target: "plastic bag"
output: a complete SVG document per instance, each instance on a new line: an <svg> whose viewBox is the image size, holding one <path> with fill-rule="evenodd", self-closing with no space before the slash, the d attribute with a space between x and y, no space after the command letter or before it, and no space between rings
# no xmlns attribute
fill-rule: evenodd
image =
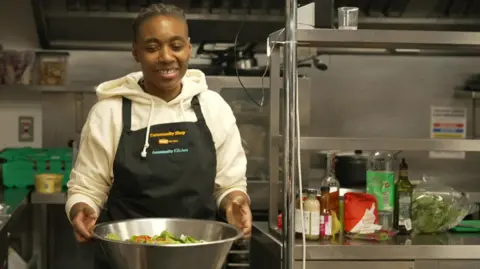
<svg viewBox="0 0 480 269"><path fill-rule="evenodd" d="M450 187L437 182L436 180L423 175L423 182L416 187L413 192L412 211L413 228L415 233L431 233L444 232L456 226L468 215L478 211L478 206L470 201L461 193Z"/></svg>
<svg viewBox="0 0 480 269"><path fill-rule="evenodd" d="M378 225L378 217L377 202L376 198L372 195L364 193L347 192L344 196L344 215L343 219L344 229L347 233L372 233L378 230L382 227Z"/></svg>

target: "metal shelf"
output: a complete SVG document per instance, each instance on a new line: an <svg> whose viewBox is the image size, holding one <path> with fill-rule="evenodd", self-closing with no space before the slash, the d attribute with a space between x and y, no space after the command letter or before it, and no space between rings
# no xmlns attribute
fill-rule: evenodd
<svg viewBox="0 0 480 269"><path fill-rule="evenodd" d="M299 47L305 47L345 49L382 49L389 52L408 51L416 52L425 50L480 51L480 32L470 32L403 30L369 30L365 29L355 30L315 29L296 29L296 38ZM464 152L480 152L480 140L444 139L379 138L349 138L327 137L300 137L300 149L317 151L326 150L366 150L371 151L375 150L392 151L441 151ZM280 45L273 48L270 59L270 134L276 134L271 137L269 160L270 190L269 201L270 205L269 220L270 227L276 227L280 199L282 187L278 185L280 176L278 160L281 156L280 152L284 145L282 136L278 135L281 129L279 123L284 115L281 115L280 105L284 105L280 101L282 85L280 74L280 67L282 60L281 46L285 43L285 35L284 28L270 34L269 39L272 44Z"/></svg>
<svg viewBox="0 0 480 269"><path fill-rule="evenodd" d="M65 203L67 199L67 194L63 192L57 193L47 194L36 192L32 192L31 196L30 201L33 204L65 204Z"/></svg>
<svg viewBox="0 0 480 269"><path fill-rule="evenodd" d="M473 18L450 18L444 17L438 18L429 17L431 18L423 17L359 17L358 24L360 29L380 29L403 30L422 30L455 31L475 31L479 29L480 25L480 20ZM339 23L337 19L335 23Z"/></svg>
<svg viewBox="0 0 480 269"><path fill-rule="evenodd" d="M480 140L460 139L430 139L378 138L347 138L325 137L302 137L300 140L300 147L304 150L365 150L416 151L441 151L464 152L480 152ZM281 136L274 137L276 143L283 144L283 141Z"/></svg>
<svg viewBox="0 0 480 269"><path fill-rule="evenodd" d="M89 84L80 84L74 83L74 84L54 86L40 85L24 85L18 84L4 85L0 85L0 92L3 91L19 92L20 91L32 91L49 93L94 93L96 88Z"/></svg>
<svg viewBox="0 0 480 269"><path fill-rule="evenodd" d="M297 29L297 36L298 46L303 47L326 47L349 48L369 48L406 49L480 49L480 32L464 32L442 31L421 31L399 30L363 30L365 29L353 30L319 29ZM284 41L284 31L282 29L270 34L269 38L273 41L279 40Z"/></svg>
<svg viewBox="0 0 480 269"><path fill-rule="evenodd" d="M18 91L35 91L40 92L63 93L95 93L96 86L93 83L72 81L67 83L66 85L53 86L32 84L28 85L16 84L0 84L0 92L5 91L17 92ZM240 88L239 78L235 76L207 76L206 80L208 85L212 84L224 87L224 85L239 85L234 87ZM240 76L241 83L248 88L261 88L260 77ZM267 117L268 121L268 114L265 115L261 113L246 113L250 115L240 115L240 117L245 116L255 116L256 118ZM268 77L263 79L265 91L268 91L268 86L270 81ZM212 87L212 90L219 92L221 89L216 87ZM304 79L299 83L303 83Z"/></svg>
<svg viewBox="0 0 480 269"><path fill-rule="evenodd" d="M225 14L203 13L187 13L186 17L188 21L206 20L213 21L225 21L270 22L284 22L285 17L281 15L263 14ZM138 16L138 12L121 12L99 11L54 11L46 11L46 17L51 18L64 19L62 18L75 19L81 18L98 19L103 19L107 18L112 19L128 19L133 20Z"/></svg>

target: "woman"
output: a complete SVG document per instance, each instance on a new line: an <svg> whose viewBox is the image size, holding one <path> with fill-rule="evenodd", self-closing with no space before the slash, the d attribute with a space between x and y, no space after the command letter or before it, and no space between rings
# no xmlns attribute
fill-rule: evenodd
<svg viewBox="0 0 480 269"><path fill-rule="evenodd" d="M133 24L133 43L132 54L141 67L141 72L133 73L121 78L103 83L97 87L98 101L91 110L82 132L78 157L68 184L68 197L66 211L71 221L78 241L83 242L91 239L91 230L95 223L100 222L134 218L155 217L213 219L218 208L226 214L228 222L243 230L245 236L249 237L251 230L251 215L248 197L246 193L246 159L238 129L231 109L218 93L208 90L203 72L196 70L187 70L192 47L189 41L188 28L183 10L171 5L155 4L142 11Z"/></svg>

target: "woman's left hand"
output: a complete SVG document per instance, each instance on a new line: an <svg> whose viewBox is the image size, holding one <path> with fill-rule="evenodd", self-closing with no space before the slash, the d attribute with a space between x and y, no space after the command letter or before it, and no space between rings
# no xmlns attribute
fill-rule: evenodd
<svg viewBox="0 0 480 269"><path fill-rule="evenodd" d="M251 234L252 226L252 216L250 208L249 201L242 195L235 197L228 205L226 209L226 215L228 223L235 226L239 229L244 233L244 238L246 239L250 238Z"/></svg>

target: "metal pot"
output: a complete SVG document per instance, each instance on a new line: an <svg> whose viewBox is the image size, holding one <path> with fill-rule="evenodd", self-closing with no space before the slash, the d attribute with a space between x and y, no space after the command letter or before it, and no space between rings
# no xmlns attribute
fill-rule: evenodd
<svg viewBox="0 0 480 269"><path fill-rule="evenodd" d="M335 155L335 174L340 183L342 188L365 188L366 184L366 177L368 156L364 154L361 150L356 150L353 152L347 152L339 153Z"/></svg>

